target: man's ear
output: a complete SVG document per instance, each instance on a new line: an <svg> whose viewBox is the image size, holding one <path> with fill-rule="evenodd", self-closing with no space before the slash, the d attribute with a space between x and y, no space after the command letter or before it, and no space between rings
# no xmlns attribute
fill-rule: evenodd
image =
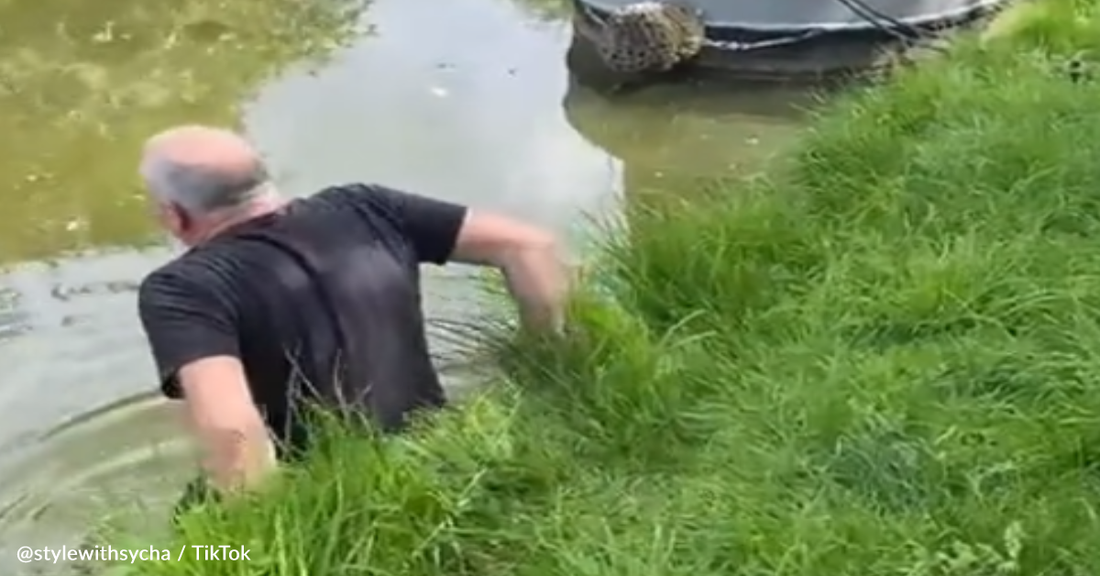
<svg viewBox="0 0 1100 576"><path fill-rule="evenodd" d="M167 202L165 205L167 224L171 229L179 235L184 235L190 232L193 227L194 223L192 216L180 205L174 202Z"/></svg>

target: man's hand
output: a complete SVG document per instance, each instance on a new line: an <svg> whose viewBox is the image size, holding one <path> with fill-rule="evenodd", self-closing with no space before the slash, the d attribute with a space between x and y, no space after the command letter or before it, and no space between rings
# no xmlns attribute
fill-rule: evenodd
<svg viewBox="0 0 1100 576"><path fill-rule="evenodd" d="M564 308L570 285L569 274L561 259L555 239L550 233L530 225L502 216L469 211L461 228L451 257L451 261L496 267L502 270L510 293L517 303L521 320L525 329L540 333L561 334L564 328Z"/></svg>
<svg viewBox="0 0 1100 576"><path fill-rule="evenodd" d="M213 487L223 494L254 487L262 481L276 466L274 447L262 418L253 401L241 363L237 358L229 356L217 356L200 359L183 366L178 372L179 383L186 403L190 424L206 455L203 466Z"/></svg>

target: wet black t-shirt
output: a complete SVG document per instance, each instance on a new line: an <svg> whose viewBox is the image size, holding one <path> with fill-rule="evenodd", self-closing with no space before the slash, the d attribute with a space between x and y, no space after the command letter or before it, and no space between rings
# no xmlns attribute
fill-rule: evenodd
<svg viewBox="0 0 1100 576"><path fill-rule="evenodd" d="M161 379L162 391L170 398L182 397L175 375L182 366L205 357L228 355L242 359L253 397L272 430L284 443L299 444L305 439L295 412L304 397L326 405L349 407L373 418L382 429L400 429L410 411L443 405L444 394L429 355L420 297L419 264L448 262L467 211L463 206L378 186L350 185L326 189L313 197L293 201L283 210L242 223L152 272L142 283L139 296L140 315Z"/></svg>

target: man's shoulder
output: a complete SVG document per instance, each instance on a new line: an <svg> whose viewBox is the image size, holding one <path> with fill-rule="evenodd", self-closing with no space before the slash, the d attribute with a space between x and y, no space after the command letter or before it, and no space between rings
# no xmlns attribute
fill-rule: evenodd
<svg viewBox="0 0 1100 576"><path fill-rule="evenodd" d="M306 205L317 209L308 212L326 214L338 213L351 214L361 221L367 222L376 231L391 228L399 228L403 217L404 201L407 193L385 185L370 183L347 183L328 187L304 200Z"/></svg>
<svg viewBox="0 0 1100 576"><path fill-rule="evenodd" d="M212 279L216 279L219 275L212 273L217 267L215 263L219 258L217 250L201 249L193 249L162 264L145 275L140 284L138 294L140 302L150 302L169 297L180 297L203 291L202 287Z"/></svg>
<svg viewBox="0 0 1100 576"><path fill-rule="evenodd" d="M391 201L393 194L403 194L396 189L376 183L353 182L328 186L305 200L310 203L331 203L344 206L369 207L375 207L383 205Z"/></svg>
<svg viewBox="0 0 1100 576"><path fill-rule="evenodd" d="M145 301L158 296L168 288L186 286L190 277L188 273L192 267L190 253L186 253L170 260L153 269L144 276L139 286L139 300Z"/></svg>
<svg viewBox="0 0 1100 576"><path fill-rule="evenodd" d="M146 280L152 278L187 277L199 270L209 267L211 261L219 258L220 246L216 243L212 243L190 248L156 267L147 274Z"/></svg>

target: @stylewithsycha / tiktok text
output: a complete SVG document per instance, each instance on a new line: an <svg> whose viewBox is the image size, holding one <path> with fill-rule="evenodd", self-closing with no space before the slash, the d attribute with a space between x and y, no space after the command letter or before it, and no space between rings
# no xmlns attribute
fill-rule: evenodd
<svg viewBox="0 0 1100 576"><path fill-rule="evenodd" d="M44 547L38 548L20 547L17 552L17 560L22 563L43 562L57 563L63 561L72 562L83 561L122 562L135 563L141 561L154 561L165 562L191 560L196 561L250 561L250 550L242 546L218 545L184 545L175 553L167 549L158 549L151 546L145 549L127 549L108 546L98 546L86 548L71 548L67 546L56 548Z"/></svg>

